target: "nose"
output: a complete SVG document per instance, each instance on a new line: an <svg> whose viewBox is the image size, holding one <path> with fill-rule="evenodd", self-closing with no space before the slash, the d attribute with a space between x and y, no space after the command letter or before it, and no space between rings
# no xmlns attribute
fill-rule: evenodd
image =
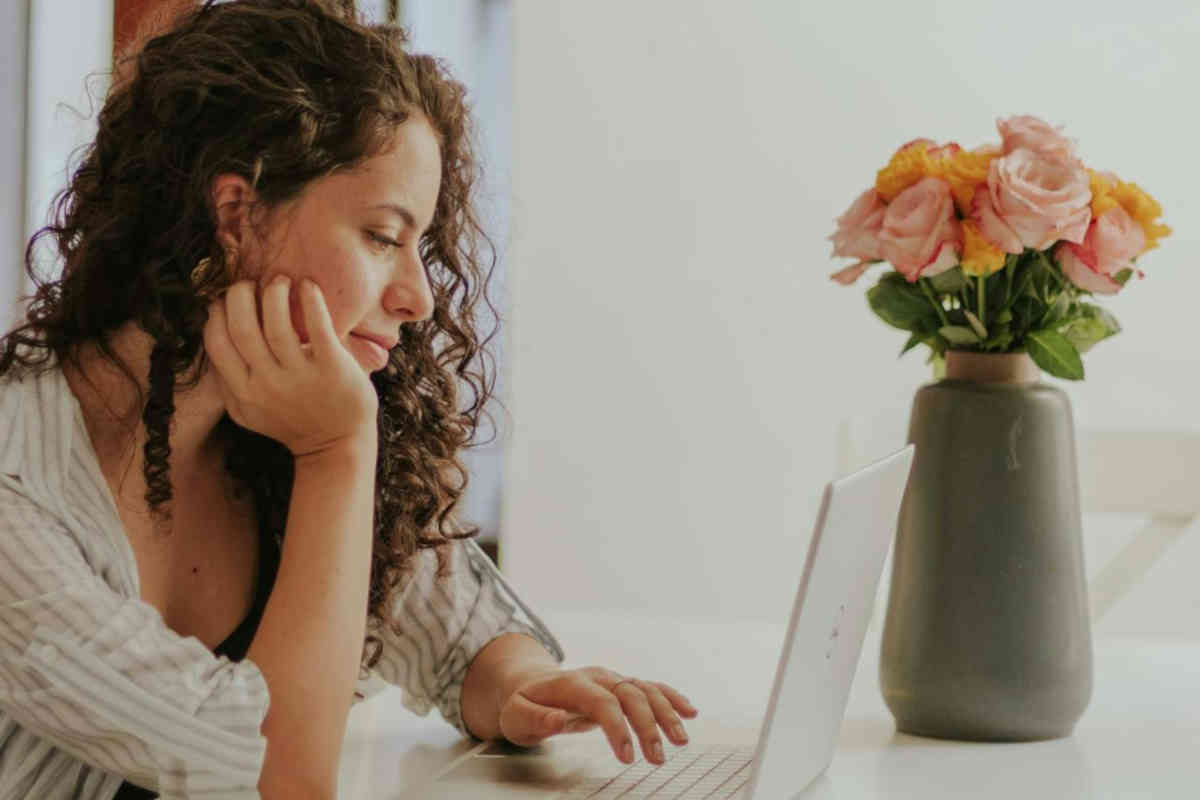
<svg viewBox="0 0 1200 800"><path fill-rule="evenodd" d="M389 313L400 317L407 322L417 322L429 319L432 315L434 301L424 262L419 254L414 254L411 259L405 259L405 265L387 287L384 296L384 304Z"/></svg>

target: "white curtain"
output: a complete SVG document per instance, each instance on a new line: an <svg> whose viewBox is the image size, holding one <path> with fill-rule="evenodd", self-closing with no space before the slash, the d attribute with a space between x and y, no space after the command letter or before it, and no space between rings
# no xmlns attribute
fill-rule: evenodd
<svg viewBox="0 0 1200 800"><path fill-rule="evenodd" d="M52 197L69 182L69 170L77 166L77 149L93 139L96 129L95 119L110 82L113 26L113 0L90 0L84 4L74 0L9 0L0 12L6 55L5 106L22 110L3 122L3 173L4 242L8 263L1 291L4 311L15 313L5 320L5 328L16 319L16 299L33 288L24 276L23 249L34 232L48 222ZM44 273L55 268L52 245L44 240L36 255Z"/></svg>
<svg viewBox="0 0 1200 800"><path fill-rule="evenodd" d="M0 285L0 329L7 330L16 319L16 299L22 287L21 267L25 226L26 160L26 76L27 72L28 0L11 0L0 5L0 51L3 55L3 76L0 80L0 103L5 110L0 116L0 245L3 249Z"/></svg>

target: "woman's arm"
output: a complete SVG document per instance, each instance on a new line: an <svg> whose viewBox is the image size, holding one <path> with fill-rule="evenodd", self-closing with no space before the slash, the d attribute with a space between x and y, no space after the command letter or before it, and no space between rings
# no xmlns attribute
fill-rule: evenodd
<svg viewBox="0 0 1200 800"><path fill-rule="evenodd" d="M562 662L563 653L555 637L506 583L487 556L472 539L448 542L439 553L433 549L419 549L414 555L411 570L389 604L383 619L369 619L370 630L383 644L374 672L379 678L402 689L402 703L410 710L423 716L435 707L450 724L469 735L474 732L464 724L462 713L463 686L468 669L485 647L504 634L520 633L543 650L550 664ZM439 572L445 559L446 572Z"/></svg>
<svg viewBox="0 0 1200 800"><path fill-rule="evenodd" d="M306 278L297 289L309 338L307 351L292 321L290 278L280 273L264 286L250 279L239 281L210 306L204 337L205 351L215 369L227 411L237 424L281 442L294 456L293 485L278 573L247 657L261 668L272 697L262 728L268 743L259 786L266 798L334 798L341 745L363 648L373 537L378 398L368 376L338 338L319 286Z"/></svg>
<svg viewBox="0 0 1200 800"><path fill-rule="evenodd" d="M472 661L463 684L461 700L463 724L475 737L486 740L501 738L499 716L501 707L514 690L533 674L558 669L558 664L542 644L531 637L518 633L509 633L497 637L481 650Z"/></svg>
<svg viewBox="0 0 1200 800"><path fill-rule="evenodd" d="M338 763L364 642L372 546L376 447L374 438L366 436L317 455L298 457L278 575L247 657L262 669L272 697L263 726L268 745L259 787L265 800L280 798L331 798L335 797Z"/></svg>

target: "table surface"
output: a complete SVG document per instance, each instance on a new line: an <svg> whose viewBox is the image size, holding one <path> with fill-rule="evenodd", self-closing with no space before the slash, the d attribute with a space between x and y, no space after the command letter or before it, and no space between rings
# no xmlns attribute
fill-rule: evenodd
<svg viewBox="0 0 1200 800"><path fill-rule="evenodd" d="M1200 641L1161 637L1099 636L1094 641L1095 680L1092 700L1071 737L1047 742L998 744L943 741L898 733L878 687L880 630L869 630L831 766L804 798L1056 798L1194 798L1200 795ZM567 666L602 665L630 675L668 682L686 693L700 710L700 718L688 725L693 743L702 744L707 728L756 730L765 709L786 625L777 623L666 619L617 612L543 614L567 651ZM352 709L344 743L339 780L340 797L371 800L398 798L418 782L473 747L435 713L421 719L402 707L398 689L391 688ZM578 737L602 737L594 730Z"/></svg>

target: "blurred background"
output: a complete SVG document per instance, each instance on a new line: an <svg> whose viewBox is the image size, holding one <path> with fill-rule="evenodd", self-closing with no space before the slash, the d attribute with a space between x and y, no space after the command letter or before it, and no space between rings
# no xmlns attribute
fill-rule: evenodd
<svg viewBox="0 0 1200 800"><path fill-rule="evenodd" d="M1080 429L1197 432L1200 391L1195 308L1200 300L1195 79L1200 73L1200 8L1188 0L1052 4L1027 0L975 3L916 0L902 4L620 0L562 3L533 0L407 0L359 4L364 13L410 25L415 49L444 56L473 93L488 177L483 206L501 256L497 292L505 319L497 442L469 453L473 479L464 515L500 544L501 565L534 606L770 620L786 620L824 482L846 467L846 438L863 432L880 454L903 441L911 397L932 376L920 350L897 359L906 336L873 318L863 297L879 268L850 289L831 283L828 235L840 215L900 144L920 136L972 146L998 141L995 118L1028 112L1066 129L1087 164L1136 182L1158 199L1175 233L1140 261L1146 277L1102 302L1126 328L1085 355L1086 382L1065 383ZM63 104L89 112L83 76L108 67L113 40L147 2L9 0L0 15L6 65L3 128L4 243L12 263L0 300L15 309L22 242L43 222L49 195L64 182L66 156L93 128ZM1200 535L1176 542L1130 596L1144 608L1185 610L1198 634L1193 569L1200 555ZM1090 567L1107 559L1139 521L1084 516Z"/></svg>

